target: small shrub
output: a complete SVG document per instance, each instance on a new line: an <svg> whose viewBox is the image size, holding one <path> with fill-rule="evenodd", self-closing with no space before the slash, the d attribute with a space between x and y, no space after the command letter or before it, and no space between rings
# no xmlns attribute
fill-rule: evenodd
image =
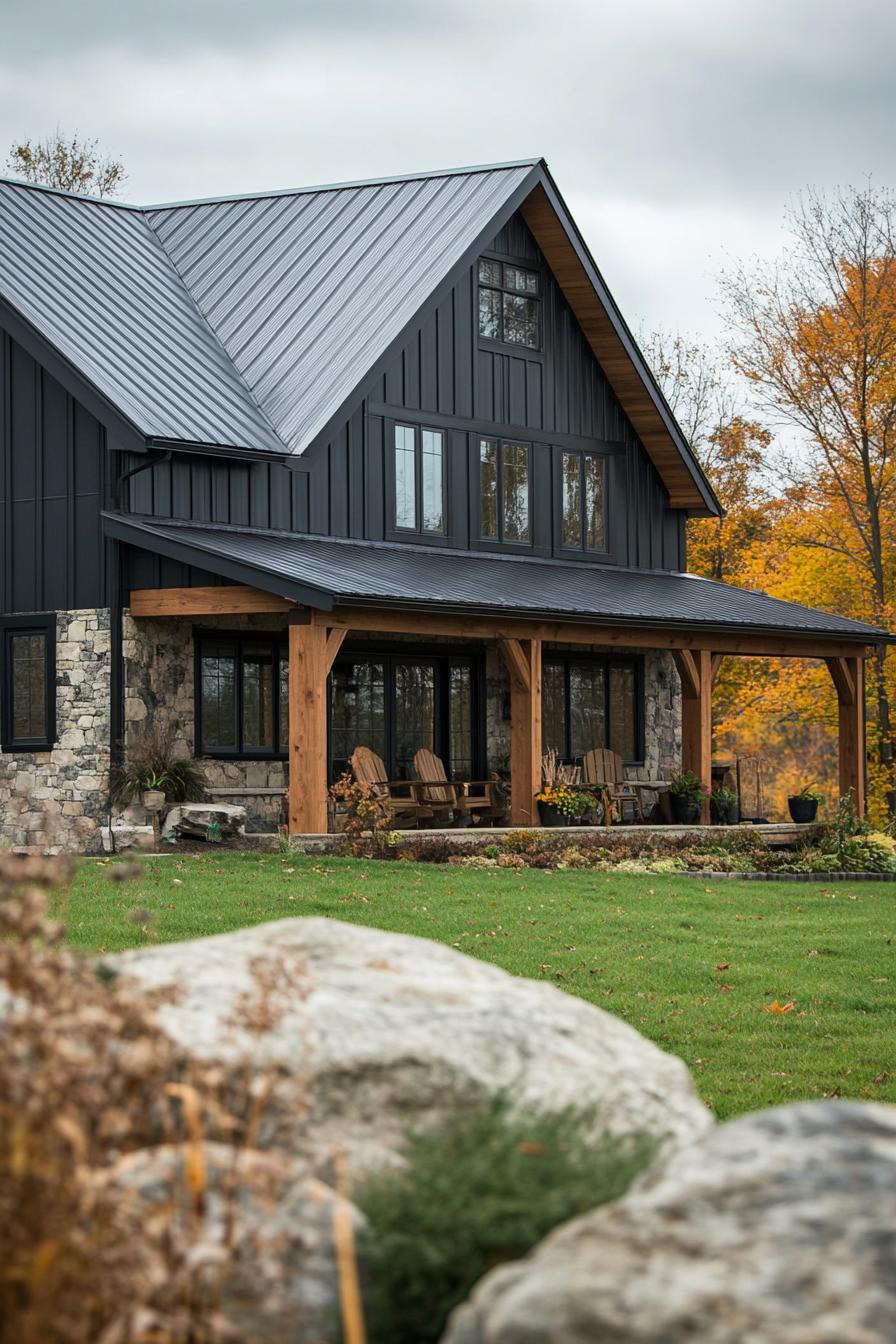
<svg viewBox="0 0 896 1344"><path fill-rule="evenodd" d="M328 790L329 802L343 807L342 826L342 849L344 853L358 857L381 857L390 847L391 817L384 800L374 786L356 781L352 775L346 772Z"/></svg>
<svg viewBox="0 0 896 1344"><path fill-rule="evenodd" d="M362 1258L366 1268L365 1308L371 1344L426 1344L439 1339L450 1311L466 1297L479 1278L495 1265L524 1255L556 1225L621 1195L654 1153L653 1141L645 1137L591 1139L597 1130L594 1113L571 1110L551 1115L515 1112L508 1098L482 1101L462 1119L442 1129L409 1137L406 1168L375 1177L356 1198L368 1221Z"/></svg>
<svg viewBox="0 0 896 1344"><path fill-rule="evenodd" d="M195 760L176 755L173 730L162 726L154 726L144 730L127 749L124 762L113 769L110 784L110 799L115 806L124 807L140 798L149 789L162 791L170 803L197 802L204 799L208 780L202 768Z"/></svg>

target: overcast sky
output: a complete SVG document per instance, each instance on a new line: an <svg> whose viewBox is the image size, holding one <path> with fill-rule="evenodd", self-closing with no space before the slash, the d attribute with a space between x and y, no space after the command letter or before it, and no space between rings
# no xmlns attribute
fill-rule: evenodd
<svg viewBox="0 0 896 1344"><path fill-rule="evenodd" d="M663 325L707 337L718 331L714 278L729 257L774 253L782 242L781 220L788 198L802 187L859 183L870 174L880 186L896 186L895 7L890 0L532 0L144 0L0 0L0 163L11 141L61 128L97 138L128 166L127 199L149 202L292 186L544 155L616 297L633 327Z"/></svg>

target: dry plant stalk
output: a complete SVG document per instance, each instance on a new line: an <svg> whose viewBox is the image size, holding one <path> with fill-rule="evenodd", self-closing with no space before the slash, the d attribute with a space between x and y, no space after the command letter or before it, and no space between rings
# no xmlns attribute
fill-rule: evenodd
<svg viewBox="0 0 896 1344"><path fill-rule="evenodd" d="M574 786L579 782L580 769L576 765L560 762L556 749L550 748L542 757L542 768L543 784L556 787L565 786Z"/></svg>
<svg viewBox="0 0 896 1344"><path fill-rule="evenodd" d="M47 917L49 894L66 889L71 870L64 860L0 858L0 1344L213 1344L234 1337L219 1307L232 1244L233 1216L228 1216L225 1244L210 1248L203 1220L208 1176L202 1148L206 1140L226 1141L234 1152L234 1168L258 1126L257 1104L267 1091L258 1078L234 1079L232 1071L196 1066L151 1020L154 999L115 981L105 983L88 963L61 946L63 926ZM184 1144L183 1178L173 1179L158 1207L142 1205L112 1177L117 1163L129 1152L171 1143ZM236 1201L237 1182L224 1196Z"/></svg>

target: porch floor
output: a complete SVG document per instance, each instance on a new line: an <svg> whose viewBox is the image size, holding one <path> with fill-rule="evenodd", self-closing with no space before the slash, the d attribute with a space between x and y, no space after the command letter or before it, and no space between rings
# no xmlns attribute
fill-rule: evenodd
<svg viewBox="0 0 896 1344"><path fill-rule="evenodd" d="M397 831L400 846L407 841L446 836L459 845L493 840L527 829L548 836L617 836L621 834L661 836L668 839L706 833L719 835L748 831L758 833L770 847L786 847L794 844L800 835L814 828L811 824L788 823L718 825L620 824L612 826L526 827L487 827L483 826L424 828ZM339 832L293 834L289 838L292 844L322 851L335 847L343 838Z"/></svg>

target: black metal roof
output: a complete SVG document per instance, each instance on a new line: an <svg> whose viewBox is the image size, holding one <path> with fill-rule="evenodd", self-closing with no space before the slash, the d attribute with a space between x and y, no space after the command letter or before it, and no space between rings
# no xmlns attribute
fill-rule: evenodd
<svg viewBox="0 0 896 1344"><path fill-rule="evenodd" d="M627 622L643 626L670 626L827 636L869 643L891 640L886 632L857 621L685 573L626 569L583 562L487 554L433 547L340 540L326 537L153 519L112 513L103 515L108 535L236 581L247 583L322 610L344 605L438 608L463 612L591 621L597 623Z"/></svg>

